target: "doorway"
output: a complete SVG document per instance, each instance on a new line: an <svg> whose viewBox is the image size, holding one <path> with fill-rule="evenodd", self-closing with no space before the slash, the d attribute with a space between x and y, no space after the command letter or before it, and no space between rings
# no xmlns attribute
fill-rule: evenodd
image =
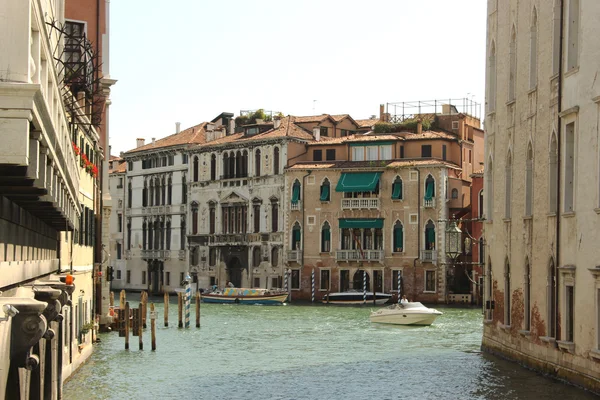
<svg viewBox="0 0 600 400"><path fill-rule="evenodd" d="M242 286L242 277L243 267L238 257L232 257L229 261L227 265L227 269L228 279L234 286L238 288Z"/></svg>
<svg viewBox="0 0 600 400"><path fill-rule="evenodd" d="M354 290L363 291L363 280L364 272L363 270L359 270L354 274L353 279L353 288ZM367 272L366 275L366 287L368 291L370 287L370 276Z"/></svg>

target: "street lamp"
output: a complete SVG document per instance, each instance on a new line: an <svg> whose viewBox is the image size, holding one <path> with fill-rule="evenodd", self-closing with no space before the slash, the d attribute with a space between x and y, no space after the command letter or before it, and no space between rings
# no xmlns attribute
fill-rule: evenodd
<svg viewBox="0 0 600 400"><path fill-rule="evenodd" d="M445 251L447 256L454 260L462 253L462 231L458 227L455 221L451 221L449 226L446 230L446 247Z"/></svg>

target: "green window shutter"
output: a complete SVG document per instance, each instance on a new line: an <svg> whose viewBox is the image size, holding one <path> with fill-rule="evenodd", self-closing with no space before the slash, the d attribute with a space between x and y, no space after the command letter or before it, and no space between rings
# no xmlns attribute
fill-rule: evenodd
<svg viewBox="0 0 600 400"><path fill-rule="evenodd" d="M321 190L320 201L329 201L329 189L330 189L329 185L323 185L322 187L321 185Z"/></svg>
<svg viewBox="0 0 600 400"><path fill-rule="evenodd" d="M329 241L330 239L331 233L330 235L330 230L328 229L324 229L323 232L323 240L325 241Z"/></svg>
<svg viewBox="0 0 600 400"><path fill-rule="evenodd" d="M295 185L293 188L292 198L291 200L292 204L297 204L299 199L300 192L300 188L299 185Z"/></svg>
<svg viewBox="0 0 600 400"><path fill-rule="evenodd" d="M403 228L401 227L396 227L394 230L394 251L397 251L397 249L401 249L403 246Z"/></svg>
<svg viewBox="0 0 600 400"><path fill-rule="evenodd" d="M397 182L393 184L393 188L392 199L401 199L402 195L402 184L401 182Z"/></svg>
<svg viewBox="0 0 600 400"><path fill-rule="evenodd" d="M301 233L300 229L295 229L293 232L293 237L295 242L300 242L301 238Z"/></svg>
<svg viewBox="0 0 600 400"><path fill-rule="evenodd" d="M434 184L433 182L430 182L426 184L426 187L425 200L431 200L433 196L433 192Z"/></svg>
<svg viewBox="0 0 600 400"><path fill-rule="evenodd" d="M428 229L426 232L426 237L428 242L431 243L435 243L435 230L433 229Z"/></svg>

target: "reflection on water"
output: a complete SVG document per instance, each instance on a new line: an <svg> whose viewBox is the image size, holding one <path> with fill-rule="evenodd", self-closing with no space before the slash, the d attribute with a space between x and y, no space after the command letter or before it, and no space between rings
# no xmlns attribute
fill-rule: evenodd
<svg viewBox="0 0 600 400"><path fill-rule="evenodd" d="M479 352L482 328L480 309L440 308L444 313L431 327L399 327L371 324L368 319L370 307L299 306L251 306L202 304L202 328L178 329L176 304L172 298L169 329L162 326L162 306L158 305L157 352L150 351L149 328L144 335L144 351L138 351L137 337L131 338L130 351L124 351L124 338L119 338L117 333L103 334L92 358L65 386L65 399L131 399L146 398L185 399L367 399L435 399L455 398L474 399L535 399L546 398L577 399L596 398L589 393L540 376L517 365Z"/></svg>

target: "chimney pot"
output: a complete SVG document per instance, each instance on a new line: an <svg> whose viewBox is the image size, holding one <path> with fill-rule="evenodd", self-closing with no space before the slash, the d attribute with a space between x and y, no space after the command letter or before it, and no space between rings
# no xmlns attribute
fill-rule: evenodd
<svg viewBox="0 0 600 400"><path fill-rule="evenodd" d="M154 136L152 139L152 145L156 144L155 143L156 138Z"/></svg>
<svg viewBox="0 0 600 400"><path fill-rule="evenodd" d="M176 133L180 133L180 127L181 123L179 122L177 122L175 123L176 127Z"/></svg>
<svg viewBox="0 0 600 400"><path fill-rule="evenodd" d="M136 148L138 148L145 145L145 139L143 138L137 138L136 141Z"/></svg>
<svg viewBox="0 0 600 400"><path fill-rule="evenodd" d="M380 121L385 122L387 122L385 117L384 108L384 104L380 104Z"/></svg>
<svg viewBox="0 0 600 400"><path fill-rule="evenodd" d="M278 129L279 128L281 124L281 120L279 116L277 116L273 118L274 125L274 129Z"/></svg>
<svg viewBox="0 0 600 400"><path fill-rule="evenodd" d="M124 153L122 150L119 155L120 158L123 158Z"/></svg>
<svg viewBox="0 0 600 400"><path fill-rule="evenodd" d="M317 126L313 128L313 135L316 141L320 141L320 127Z"/></svg>
<svg viewBox="0 0 600 400"><path fill-rule="evenodd" d="M417 121L417 134L421 134L422 132L422 122L419 118Z"/></svg>

